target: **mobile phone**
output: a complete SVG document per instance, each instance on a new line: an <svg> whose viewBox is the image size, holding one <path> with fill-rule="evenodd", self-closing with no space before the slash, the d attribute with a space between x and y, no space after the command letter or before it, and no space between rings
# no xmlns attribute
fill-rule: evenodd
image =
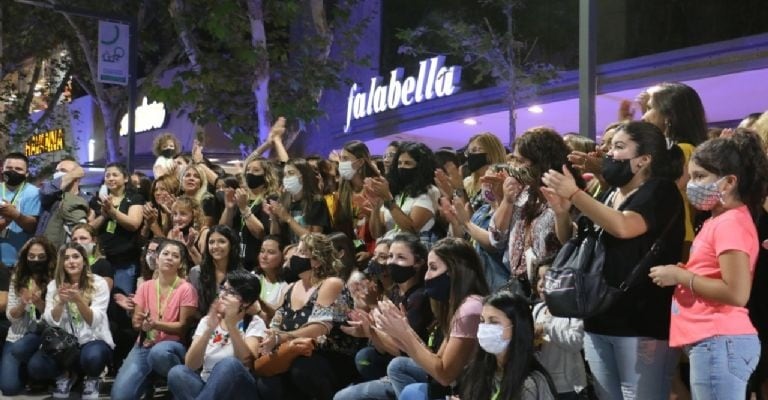
<svg viewBox="0 0 768 400"><path fill-rule="evenodd" d="M100 199L109 195L106 185L101 185L100 189L99 190L98 195Z"/></svg>

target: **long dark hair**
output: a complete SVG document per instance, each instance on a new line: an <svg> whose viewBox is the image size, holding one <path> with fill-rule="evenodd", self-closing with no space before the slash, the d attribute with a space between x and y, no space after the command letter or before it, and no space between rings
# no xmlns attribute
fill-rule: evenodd
<svg viewBox="0 0 768 400"><path fill-rule="evenodd" d="M428 192L429 185L433 185L436 166L435 157L431 149L422 143L414 142L401 142L397 152L394 157L387 177L390 185L390 190L393 195L404 194L411 197L415 197ZM400 158L405 152L415 160L416 164L414 178L411 182L406 182L400 178L398 167L398 163Z"/></svg>
<svg viewBox="0 0 768 400"><path fill-rule="evenodd" d="M557 393L543 366L534 358L534 324L530 307L527 299L519 295L506 291L502 291L487 297L484 301L484 305L489 305L503 312L511 322L512 336L505 353L498 399L500 400L521 399L525 387L524 382L534 371L540 372L547 380L549 388L553 395ZM494 371L498 369L497 356L479 349L464 374L460 385L462 393L460 397L464 400L485 399L493 398L496 389L494 381L495 376Z"/></svg>
<svg viewBox="0 0 768 400"><path fill-rule="evenodd" d="M419 278L418 282L423 282L424 274L426 268L428 253L428 249L421 241L419 237L412 233L408 232L399 232L389 242L389 247L396 243L401 243L407 246L413 255L414 257L414 268L417 268L417 275ZM381 239L377 242L377 246L381 241L387 239Z"/></svg>
<svg viewBox="0 0 768 400"><path fill-rule="evenodd" d="M641 121L633 121L619 125L616 129L616 132L623 132L627 134L633 142L637 143L637 149L636 156L649 155L652 157L650 168L650 177L664 178L672 180L676 180L682 175L684 166L684 156L681 149L675 145L668 147L666 139L660 129L653 124Z"/></svg>
<svg viewBox="0 0 768 400"><path fill-rule="evenodd" d="M201 309L207 310L207 306L211 304L216 296L218 288L218 283L215 278L216 267L209 250L209 239L213 233L217 233L225 237L229 243L230 247L230 251L228 255L227 267L226 272L230 272L241 268L239 253L240 251L240 241L239 236L231 227L224 225L215 225L208 230L204 245L203 258L200 264L200 277L201 293L198 293L200 299Z"/></svg>
<svg viewBox="0 0 768 400"><path fill-rule="evenodd" d="M335 211L334 224L337 229L352 237L354 234L354 216L352 198L354 191L351 181L341 179L340 181L338 194L339 198L339 204ZM370 152L367 146L362 142L358 140L353 140L345 144L343 149L355 156L358 159L363 160L363 165L355 172L363 178L374 177L378 177L379 174L371 159Z"/></svg>
<svg viewBox="0 0 768 400"><path fill-rule="evenodd" d="M291 159L286 162L285 166L292 165L297 169L301 178L302 188L300 201L303 212L305 215L309 213L314 200L321 200L322 196L319 189L317 175L314 169L305 159L298 158L296 159ZM281 201L286 210L291 210L292 195L286 191L283 194Z"/></svg>
<svg viewBox="0 0 768 400"><path fill-rule="evenodd" d="M26 242L18 253L17 260L14 270L13 283L16 294L20 294L20 290L27 287L29 280L33 278L32 273L28 265L27 257L31 247L34 245L39 245L43 247L47 257L47 266L45 275L39 277L40 280L35 282L42 291L44 297L48 282L53 278L56 267L57 259L57 253L55 248L51 242L45 237L41 236L34 236Z"/></svg>
<svg viewBox="0 0 768 400"><path fill-rule="evenodd" d="M697 147L692 156L692 161L708 171L720 176L733 175L737 177L738 185L736 192L741 200L747 205L754 216L756 215L768 193L768 162L759 137L755 132L747 129L738 128L733 136L729 138L722 137L709 140Z"/></svg>
<svg viewBox="0 0 768 400"><path fill-rule="evenodd" d="M433 302L433 310L440 328L446 338L450 336L451 321L455 313L468 296L472 295L487 296L490 291L482 269L483 264L473 246L463 238L447 237L440 240L430 250L441 259L447 266L447 273L450 277L450 295L448 303Z"/></svg>
<svg viewBox="0 0 768 400"><path fill-rule="evenodd" d="M674 82L667 82L656 85L651 89L656 89L651 92L651 105L665 118L668 130L668 138L675 143L689 143L696 146L705 141L707 132L705 112L700 97L694 89L682 83Z"/></svg>

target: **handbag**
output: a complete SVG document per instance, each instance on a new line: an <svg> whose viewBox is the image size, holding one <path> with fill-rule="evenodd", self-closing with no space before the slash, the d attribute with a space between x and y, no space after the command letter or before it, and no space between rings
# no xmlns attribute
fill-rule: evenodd
<svg viewBox="0 0 768 400"><path fill-rule="evenodd" d="M645 255L633 268L624 280L615 288L605 280L603 273L605 258L605 250L602 238L602 229L596 230L592 221L582 215L577 221L577 235L569 240L559 251L545 277L543 296L552 316L584 319L603 313L615 303L634 283L638 277L649 269L661 250L665 236L679 216L679 209L670 220L664 230Z"/></svg>
<svg viewBox="0 0 768 400"><path fill-rule="evenodd" d="M254 363L254 370L258 376L262 376L269 377L281 374L287 372L290 368L294 360L300 356L310 356L315 347L314 341L309 341L311 348L308 355L304 347L292 345L290 341L280 345L277 350L269 354L263 355L256 359Z"/></svg>
<svg viewBox="0 0 768 400"><path fill-rule="evenodd" d="M42 340L41 349L55 361L59 367L63 369L72 365L80 357L80 346L77 337L62 328L51 326L47 326L42 333ZM69 325L73 332L75 331L72 322L71 318L69 318Z"/></svg>

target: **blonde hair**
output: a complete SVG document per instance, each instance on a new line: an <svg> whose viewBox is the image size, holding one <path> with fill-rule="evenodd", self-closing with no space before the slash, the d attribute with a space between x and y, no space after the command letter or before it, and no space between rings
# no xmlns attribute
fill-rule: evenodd
<svg viewBox="0 0 768 400"><path fill-rule="evenodd" d="M66 250L72 249L76 250L81 256L83 260L83 269L80 275L79 281L77 282L79 290L82 292L85 302L89 304L95 289L94 278L91 271L87 253L83 247L76 243L68 243L60 248L58 252L57 263L54 274L54 278L57 288L60 288L63 283L74 283L68 281L64 267L65 257ZM54 297L58 302L58 291Z"/></svg>
<svg viewBox="0 0 768 400"><path fill-rule="evenodd" d="M326 235L319 233L309 233L302 236L300 240L307 248L312 257L321 263L321 266L314 270L314 279L318 280L322 280L328 277L337 276L342 269L343 265L334 247L332 242Z"/></svg>
<svg viewBox="0 0 768 400"><path fill-rule="evenodd" d="M98 233L94 227L87 223L81 223L74 226L71 231L72 235L74 235L75 231L80 230L84 230L90 234L91 238L93 244L94 242L94 248L92 256L96 259L98 259L102 257L99 240L98 239Z"/></svg>
<svg viewBox="0 0 768 400"><path fill-rule="evenodd" d="M506 162L506 151L503 145L497 136L490 132L482 132L471 137L468 142L468 148L474 142L481 146L486 154L488 165L492 165ZM477 193L481 187L480 180L481 176L477 171L471 175L471 180L465 185L465 189L471 196Z"/></svg>
<svg viewBox="0 0 768 400"><path fill-rule="evenodd" d="M750 128L757 133L757 134L761 139L764 149L768 149L768 110L759 116L751 126Z"/></svg>
<svg viewBox="0 0 768 400"><path fill-rule="evenodd" d="M204 213L200 204L197 200L187 195L183 195L178 197L171 207L171 211L181 208L186 209L191 211L193 216L192 219L191 226L196 229L200 229L204 224ZM167 229L170 231L170 225Z"/></svg>
<svg viewBox="0 0 768 400"><path fill-rule="evenodd" d="M194 164L190 164L186 167L185 167L181 175L181 181L183 182L184 177L190 169L194 170L198 175L201 181L201 185L197 192L194 194L194 198L199 202L202 202L203 199L208 192L207 188L208 184L207 178L204 170L201 169L198 165ZM181 190L183 191L183 186Z"/></svg>
<svg viewBox="0 0 768 400"><path fill-rule="evenodd" d="M172 141L174 144L174 156L181 153L181 144L179 140L173 133L167 132L155 137L153 144L153 154L156 156L160 156L163 147L167 141Z"/></svg>
<svg viewBox="0 0 768 400"><path fill-rule="evenodd" d="M263 195L277 193L280 185L278 181L277 174L270 160L264 158L255 154L251 154L243 161L243 169L240 175L241 179L241 183L245 183L248 165L249 165L253 162L258 161L264 171L265 181L265 191ZM255 199L260 201L262 199Z"/></svg>

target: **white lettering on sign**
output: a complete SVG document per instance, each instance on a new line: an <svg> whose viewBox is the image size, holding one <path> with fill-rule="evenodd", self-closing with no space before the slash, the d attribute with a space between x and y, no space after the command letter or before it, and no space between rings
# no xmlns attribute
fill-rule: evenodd
<svg viewBox="0 0 768 400"><path fill-rule="evenodd" d="M346 122L344 128L345 133L349 133L352 121L403 106L408 106L435 98L446 97L458 92L461 75L461 66L444 67L445 57L441 55L419 62L419 71L416 77L410 76L403 79L404 71L401 67L391 71L388 84L383 86L384 78L380 77L371 78L367 93L362 85L353 84L349 93Z"/></svg>
<svg viewBox="0 0 768 400"><path fill-rule="evenodd" d="M167 119L167 112L164 103L156 102L149 104L148 99L144 97L141 105L136 108L135 119L135 132L139 133L162 128L165 126ZM126 113L122 118L120 124L120 135L125 137L128 133L128 114Z"/></svg>

